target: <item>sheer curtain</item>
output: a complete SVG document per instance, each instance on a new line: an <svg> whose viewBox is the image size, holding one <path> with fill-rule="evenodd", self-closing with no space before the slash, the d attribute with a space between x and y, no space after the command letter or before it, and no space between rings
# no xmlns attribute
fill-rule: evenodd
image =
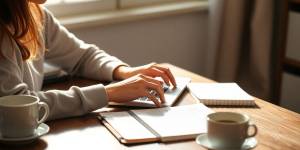
<svg viewBox="0 0 300 150"><path fill-rule="evenodd" d="M272 59L271 57L275 51L273 46L274 42L273 35L274 27L275 7L274 0L210 0L210 11L209 9L210 20L209 24L210 30L209 40L210 40L206 63L206 71L208 76L220 82L237 82L244 89L251 94L260 98L267 99L271 99L272 75Z"/></svg>

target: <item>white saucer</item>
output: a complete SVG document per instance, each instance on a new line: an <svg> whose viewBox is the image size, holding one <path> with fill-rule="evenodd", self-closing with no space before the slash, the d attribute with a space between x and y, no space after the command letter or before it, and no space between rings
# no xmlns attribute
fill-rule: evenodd
<svg viewBox="0 0 300 150"><path fill-rule="evenodd" d="M33 141L43 135L44 135L49 132L49 126L47 124L41 123L35 131L35 132L32 136L16 138L12 138L2 137L2 135L0 135L0 143L10 144L11 143L15 144L18 143L28 143Z"/></svg>
<svg viewBox="0 0 300 150"><path fill-rule="evenodd" d="M214 143L208 140L210 139L207 138L207 134L199 134L201 135L197 136L196 140L197 144L198 144L206 148L211 149L216 149L216 145L214 145ZM231 150L246 150L254 148L257 144L257 140L253 137L249 137L251 138L247 138L244 142L242 146L237 148L228 148ZM225 149L223 148L222 148L220 149Z"/></svg>

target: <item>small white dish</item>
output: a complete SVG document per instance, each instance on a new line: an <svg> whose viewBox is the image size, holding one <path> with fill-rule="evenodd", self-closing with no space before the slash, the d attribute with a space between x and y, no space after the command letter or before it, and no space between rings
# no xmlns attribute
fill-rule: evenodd
<svg viewBox="0 0 300 150"><path fill-rule="evenodd" d="M33 141L41 136L46 134L48 133L50 128L49 127L47 124L41 123L35 131L35 132L32 136L16 138L12 138L2 137L2 135L0 135L0 143L9 144L21 144L33 142Z"/></svg>
<svg viewBox="0 0 300 150"><path fill-rule="evenodd" d="M224 150L224 148L220 148L218 145L218 148L217 147L213 142L208 140L207 134L203 133L205 134L200 134L196 139L196 143L204 147L209 149L220 149ZM244 150L253 149L257 144L257 140L253 137L251 137L246 139L241 147L237 147L235 148L236 147L229 148L227 149L234 150Z"/></svg>

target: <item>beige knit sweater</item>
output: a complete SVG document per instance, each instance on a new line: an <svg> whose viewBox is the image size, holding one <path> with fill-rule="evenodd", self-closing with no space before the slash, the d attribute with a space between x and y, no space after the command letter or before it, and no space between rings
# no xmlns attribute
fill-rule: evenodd
<svg viewBox="0 0 300 150"><path fill-rule="evenodd" d="M15 42L9 42L9 38L6 34L0 44L0 49L5 58L0 58L0 96L13 95L19 95L21 94L39 96L40 100L47 103L50 109L50 114L48 120L59 118L83 115L84 114L107 105L108 101L104 86L100 84L81 88L76 86L71 87L69 90L57 90L41 91L43 80L43 65L44 61L62 68L70 74L103 81L104 80L108 81L112 80L114 69L120 65L127 65L118 59L109 55L94 45L88 44L78 39L58 22L49 11L44 8L42 8L45 13L43 35L44 46L41 50L42 52L40 57L36 60L24 61L23 62L19 48Z"/></svg>

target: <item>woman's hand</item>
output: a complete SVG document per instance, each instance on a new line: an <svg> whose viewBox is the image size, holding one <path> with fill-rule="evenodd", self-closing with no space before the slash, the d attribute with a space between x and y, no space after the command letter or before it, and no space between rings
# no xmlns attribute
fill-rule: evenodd
<svg viewBox="0 0 300 150"><path fill-rule="evenodd" d="M140 74L139 74L125 80L112 84L105 86L108 98L109 101L121 103L127 102L138 98L146 96L147 97L152 101L154 102L157 107L161 107L161 103L164 103L165 101L164 93L162 85L163 83L160 81L148 76ZM159 96L159 100L154 94L149 91L153 90L157 92L153 92Z"/></svg>
<svg viewBox="0 0 300 150"><path fill-rule="evenodd" d="M161 66L161 65L155 63L151 63L143 66L135 67L121 66L117 68L114 72L114 78L117 79L126 79L135 75L140 74L152 77L161 77L167 85L171 85L169 84L172 83L172 85L176 87L176 82L174 77L169 68Z"/></svg>

